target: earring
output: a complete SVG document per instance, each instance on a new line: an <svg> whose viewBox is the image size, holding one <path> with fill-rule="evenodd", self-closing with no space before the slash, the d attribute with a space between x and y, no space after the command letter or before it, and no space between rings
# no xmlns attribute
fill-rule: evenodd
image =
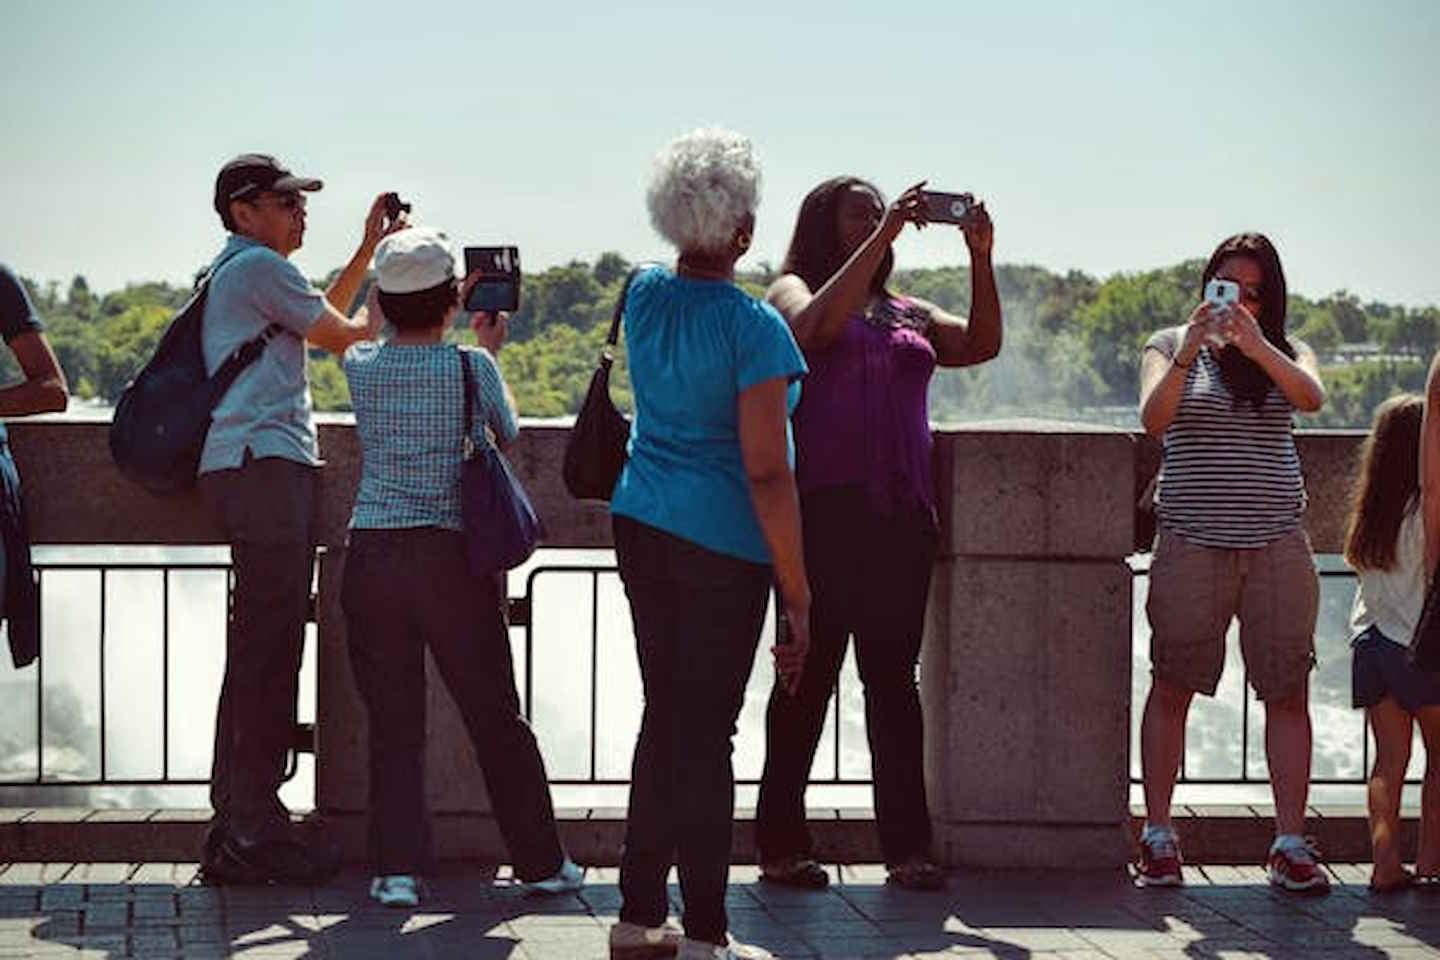
<svg viewBox="0 0 1440 960"><path fill-rule="evenodd" d="M751 244L752 240L751 234L742 230L737 233L734 241L741 253L746 252Z"/></svg>

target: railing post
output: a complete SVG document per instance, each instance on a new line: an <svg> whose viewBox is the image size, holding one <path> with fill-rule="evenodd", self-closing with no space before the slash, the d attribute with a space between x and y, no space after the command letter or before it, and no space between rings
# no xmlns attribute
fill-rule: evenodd
<svg viewBox="0 0 1440 960"><path fill-rule="evenodd" d="M1054 423L1022 421L977 425L962 432L937 434L936 468L942 518L941 549L935 572L920 674L926 726L926 770L937 852L949 863L1003 866L1114 867L1128 860L1128 769L1132 580L1126 561L1133 542L1135 440L1126 432Z"/></svg>

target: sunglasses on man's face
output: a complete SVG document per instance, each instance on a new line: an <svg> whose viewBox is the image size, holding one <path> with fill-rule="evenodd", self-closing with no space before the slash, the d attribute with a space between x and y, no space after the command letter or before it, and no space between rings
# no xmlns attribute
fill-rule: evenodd
<svg viewBox="0 0 1440 960"><path fill-rule="evenodd" d="M289 211L303 210L305 206L305 199L300 193L283 193L263 195L247 201L256 206L264 205L267 201L270 205Z"/></svg>

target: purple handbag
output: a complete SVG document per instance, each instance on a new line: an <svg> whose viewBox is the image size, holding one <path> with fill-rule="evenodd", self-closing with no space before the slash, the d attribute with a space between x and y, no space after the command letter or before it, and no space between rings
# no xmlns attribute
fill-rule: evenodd
<svg viewBox="0 0 1440 960"><path fill-rule="evenodd" d="M464 392L464 426L461 484L462 513L467 560L470 572L477 577L493 576L518 566L532 555L545 529L530 500L503 454L490 442L476 443L473 435L475 399L475 389L470 358L467 351L457 348L461 363Z"/></svg>

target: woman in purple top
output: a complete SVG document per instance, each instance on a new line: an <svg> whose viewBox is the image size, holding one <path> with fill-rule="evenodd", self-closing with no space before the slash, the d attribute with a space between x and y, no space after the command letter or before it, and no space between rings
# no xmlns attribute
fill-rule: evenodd
<svg viewBox="0 0 1440 960"><path fill-rule="evenodd" d="M925 225L923 183L906 190L888 209L873 184L842 176L817 185L803 201L782 274L766 296L787 320L811 370L794 421L806 562L812 586L811 644L804 673L793 696L777 683L767 710L767 756L760 790L757 829L764 879L793 886L824 887L829 877L813 859L805 821L804 792L823 721L850 635L854 634L860 674L864 685L877 823L890 880L905 887L943 887L944 875L930 858L930 824L923 779L923 728L915 676L937 534L926 394L934 367L975 365L998 355L1003 327L991 260L993 229L983 204L973 205L962 226L972 265L971 317L957 317L923 300L897 295L886 286L894 263L891 244L907 223Z"/></svg>

